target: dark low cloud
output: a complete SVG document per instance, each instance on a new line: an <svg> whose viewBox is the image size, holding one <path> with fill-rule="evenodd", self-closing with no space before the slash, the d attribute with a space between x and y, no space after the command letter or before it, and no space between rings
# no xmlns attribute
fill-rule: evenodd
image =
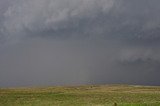
<svg viewBox="0 0 160 106"><path fill-rule="evenodd" d="M19 39L24 36L65 36L70 36L75 37L88 36L91 38L98 37L107 38L105 37L121 38L128 39L126 38L148 40L153 39L159 39L160 17L158 13L160 9L158 5L160 1L156 0L151 1L147 0L141 1L136 0L132 1L118 0L120 1L110 0L102 0L98 1L94 0L77 0L75 1L71 0L63 1L65 0L60 1L56 0L31 0L23 1L25 0L18 1L20 0L14 0L11 6L10 5L2 15L4 18L1 27L1 32L5 35L4 39L8 39L12 40L15 39ZM3 2L2 2L4 4L8 4Z"/></svg>
<svg viewBox="0 0 160 106"><path fill-rule="evenodd" d="M160 0L126 0L72 0L19 0L1 0L0 3L0 78L0 86L28 86L76 84L99 84L116 83L139 84L158 85L160 84L158 74L159 76L160 54L159 56L160 50L159 44L160 38L159 34L160 22L160 15L158 14L160 10L159 4Z"/></svg>

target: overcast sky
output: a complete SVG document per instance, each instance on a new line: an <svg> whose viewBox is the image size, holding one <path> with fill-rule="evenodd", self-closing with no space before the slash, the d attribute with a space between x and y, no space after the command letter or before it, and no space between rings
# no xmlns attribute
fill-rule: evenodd
<svg viewBox="0 0 160 106"><path fill-rule="evenodd" d="M131 84L154 85L160 85L160 12L160 0L0 0L0 87L31 86L41 86L64 85L96 84Z"/></svg>

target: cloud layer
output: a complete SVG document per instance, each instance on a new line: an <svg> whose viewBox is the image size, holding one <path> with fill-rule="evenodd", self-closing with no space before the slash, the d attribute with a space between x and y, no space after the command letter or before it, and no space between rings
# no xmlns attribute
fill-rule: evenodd
<svg viewBox="0 0 160 106"><path fill-rule="evenodd" d="M159 13L160 9L159 5L160 1L158 0L126 0L52 0L1 0L0 3L0 71L0 86L16 86L39 85L83 84L114 83L145 84L156 85L160 84L159 80L160 50L159 44L160 38L160 17Z"/></svg>
<svg viewBox="0 0 160 106"><path fill-rule="evenodd" d="M136 1L126 1L122 0L118 1L112 0L75 0L77 1L71 0L60 0L62 1L56 0L26 0L28 1L20 0L13 0L10 6L5 10L4 9L2 14L4 18L1 27L1 32L4 36L4 39L19 39L20 37L28 35L45 36L46 33L51 36L57 36L57 33L60 33L60 35L69 36L69 35L76 36L89 35L92 37L105 37L107 36L125 38L150 40L159 38L160 19L160 15L157 14L160 9L158 5L159 1L155 0L151 1L146 0L142 1L134 0ZM2 4L7 4L6 2ZM45 32L45 34L42 33Z"/></svg>
<svg viewBox="0 0 160 106"><path fill-rule="evenodd" d="M17 38L25 35L38 33L39 34L44 32L49 33L53 36L58 32L64 31L66 30L70 32L73 32L74 28L77 28L84 27L79 24L84 24L85 19L86 21L98 17L98 13L107 14L112 7L113 7L114 1L115 0L98 0L100 1L94 0L75 0L77 1L71 0L60 0L62 1L56 0L28 0L26 1L23 0L19 1L15 1L15 3L7 9L7 10L4 14L4 20L3 25L1 29L3 33L7 35L4 35L8 37L14 38L18 36Z"/></svg>

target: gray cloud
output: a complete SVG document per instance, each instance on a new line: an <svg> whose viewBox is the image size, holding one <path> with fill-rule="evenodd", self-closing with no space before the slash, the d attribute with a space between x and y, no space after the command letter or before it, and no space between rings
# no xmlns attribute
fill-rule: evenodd
<svg viewBox="0 0 160 106"><path fill-rule="evenodd" d="M117 37L142 39L146 40L151 39L159 39L159 29L160 25L159 14L157 14L160 9L158 5L160 1L156 0L150 1L149 0L139 1L138 0L132 1L126 1L122 0L118 1L112 0L98 0L100 1L92 0L69 0L65 1L65 0L60 1L56 0L31 0L23 1L25 0L18 1L20 0L14 0L14 4L13 2L11 7L10 5L6 10L3 15L4 17L3 24L1 28L1 33L5 33L5 38L11 39L18 39L26 35L31 35L45 36L47 35L41 35L42 32L49 33L48 35L56 36L58 32L65 36L73 34L74 37L78 34L88 36L90 35L91 38L100 36L103 37L109 36L113 37Z"/></svg>
<svg viewBox="0 0 160 106"><path fill-rule="evenodd" d="M0 86L13 86L46 85L82 84L115 83L143 84L158 85L160 84L158 74L159 76L160 54L159 42L160 40L159 32L160 24L160 15L158 14L160 9L159 5L160 1L158 0L126 0L58 0L1 0L0 3L0 78Z"/></svg>
<svg viewBox="0 0 160 106"><path fill-rule="evenodd" d="M33 33L44 32L55 32L63 30L73 30L74 27L79 27L79 24L81 24L81 19L83 24L83 20L92 18L96 17L99 12L107 13L113 5L114 1L115 0L102 0L98 1L94 0L75 0L77 1L71 0L61 0L63 1L55 0L30 0L26 1L22 0L23 1L15 1L15 4L14 4L8 8L6 12L4 14L4 20L3 25L1 29L4 34L8 34L6 36L12 39L18 36L17 38L18 40L18 37L29 33L30 31L33 35Z"/></svg>

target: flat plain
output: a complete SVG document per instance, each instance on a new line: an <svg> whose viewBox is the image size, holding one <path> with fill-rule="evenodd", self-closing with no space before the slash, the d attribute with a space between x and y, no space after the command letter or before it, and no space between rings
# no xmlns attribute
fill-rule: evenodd
<svg viewBox="0 0 160 106"><path fill-rule="evenodd" d="M0 91L0 106L160 106L160 87L156 86L146 86L126 85L99 85L95 86L91 85L92 86L87 85L89 86L64 86L66 87L59 86L55 87L27 88L1 88Z"/></svg>

